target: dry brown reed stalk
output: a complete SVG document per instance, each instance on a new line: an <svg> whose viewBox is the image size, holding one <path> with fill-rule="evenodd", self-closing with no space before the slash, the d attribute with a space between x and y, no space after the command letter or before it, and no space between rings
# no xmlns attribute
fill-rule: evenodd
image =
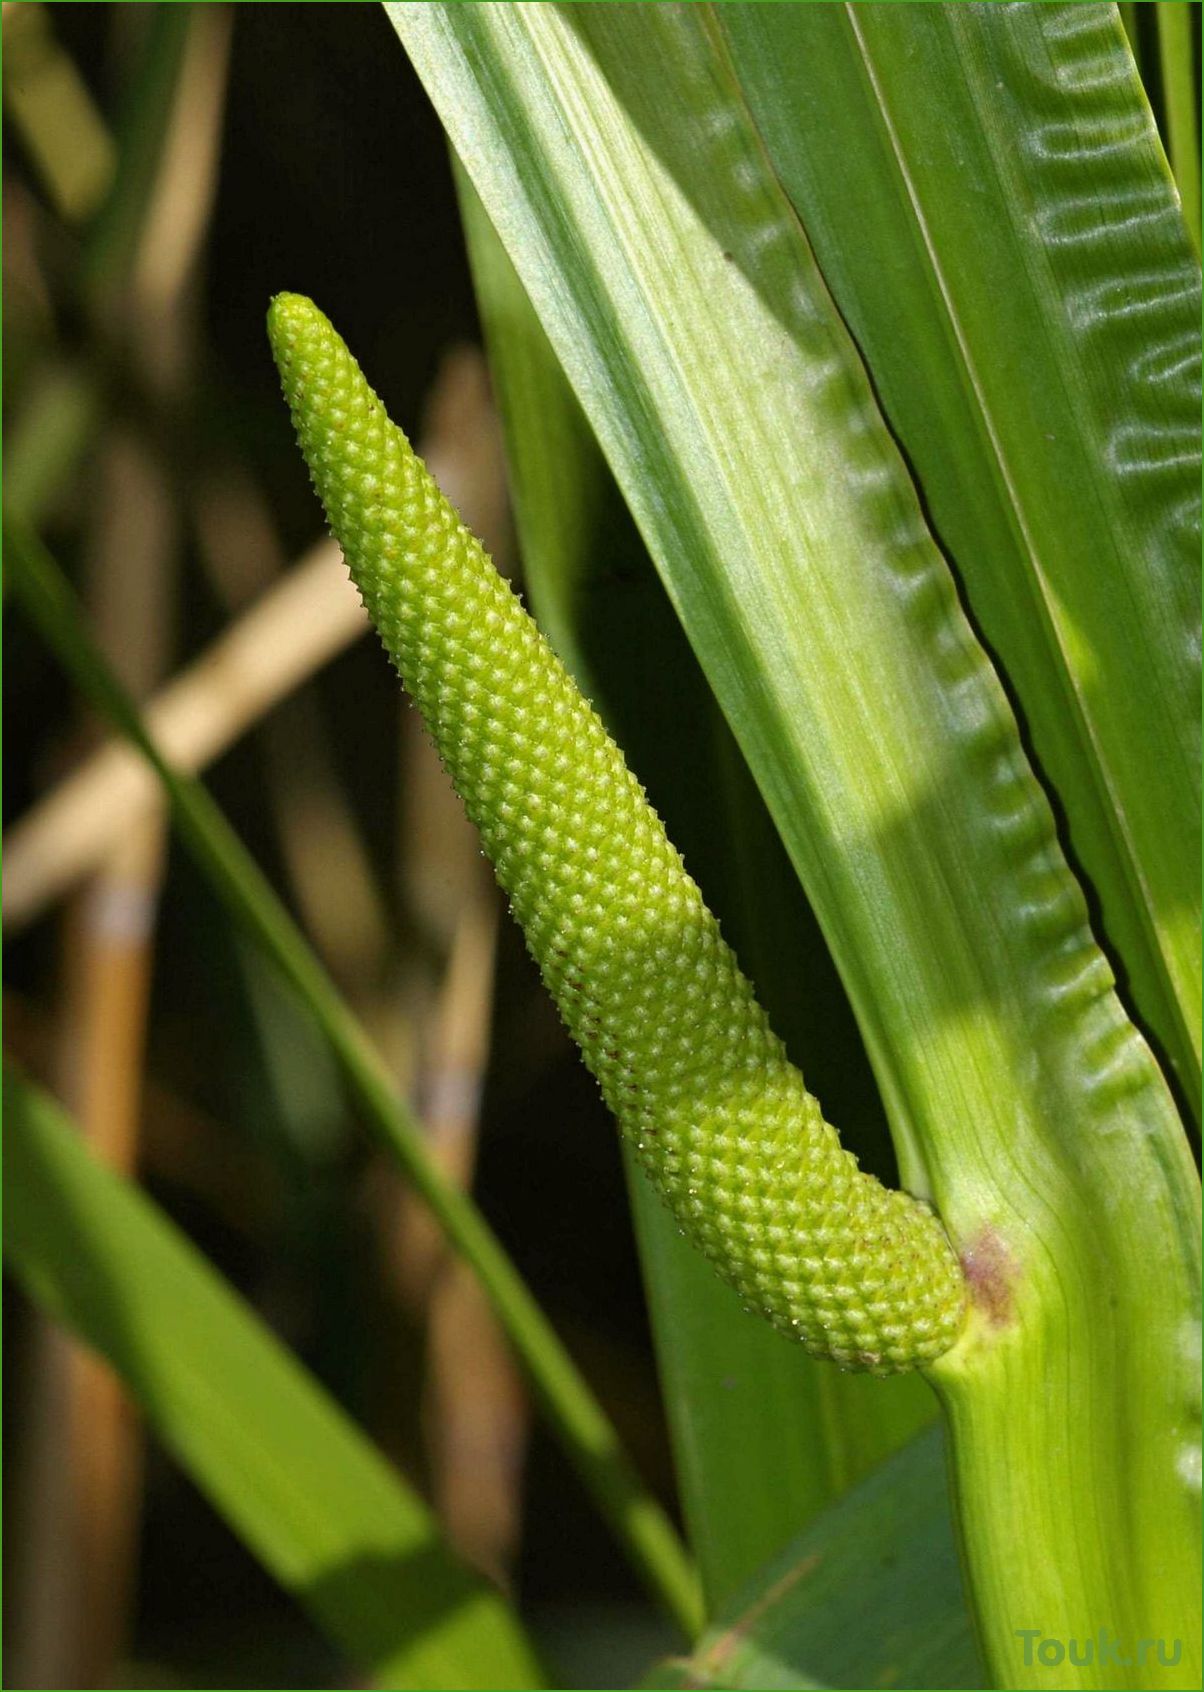
<svg viewBox="0 0 1204 1692"><path fill-rule="evenodd" d="M135 1173L139 1159L141 1100L157 902L164 864L164 818L155 810L119 844L63 913L63 990L59 1023L61 1096L72 1106L86 1138L103 1161L126 1174ZM78 1582L77 1627L68 1686L107 1686L124 1648L133 1595L141 1485L141 1441L127 1397L109 1368L80 1347L71 1346L66 1360L65 1454L71 1485L67 1550ZM131 691L140 696L165 666L173 618L169 602L178 545L176 514L157 468L139 443L114 431L102 451L100 508L92 559L92 598L98 638Z"/></svg>
<svg viewBox="0 0 1204 1692"><path fill-rule="evenodd" d="M136 1172L140 1153L141 1103L157 905L165 860L164 814L156 803L110 847L63 916L64 955L58 1087L100 1160L128 1175ZM47 1358L48 1425L58 1425L64 1484L56 1530L72 1603L55 1633L36 1641L30 1669L50 1668L39 1683L88 1687L112 1684L127 1641L134 1591L141 1497L142 1437L126 1394L108 1367L82 1348L50 1342ZM105 332L125 339L149 388L163 396L182 395L196 338L194 272L213 200L229 41L229 15L223 7L192 13L166 135L128 274L92 303ZM115 425L103 441L98 464L98 497L86 547L93 623L98 642L133 697L145 698L169 665L180 533L169 477L152 444Z"/></svg>
<svg viewBox="0 0 1204 1692"><path fill-rule="evenodd" d="M291 887L305 926L337 981L360 1010L366 995L376 991L386 967L390 926L385 902L338 768L338 762L316 691L305 686L320 666L296 667L292 686L281 691L260 714L257 724L266 777L266 790ZM267 501L240 469L229 465L205 480L196 491L195 510L202 562L214 590L229 613L240 613L255 594L266 607L292 576ZM327 606L299 607L299 619L289 627L263 628L247 645L248 671L263 676L289 655L302 659L324 631L340 641L326 655L332 658L368 626L335 544L319 543L332 559L331 590L338 578L339 602L336 615Z"/></svg>
<svg viewBox="0 0 1204 1692"><path fill-rule="evenodd" d="M323 541L306 553L269 592L154 696L146 708L146 721L153 735L178 767L192 772L205 767L297 685L362 634L367 624L334 542ZM137 754L120 741L106 741L11 827L5 838L4 922L10 932L18 931L97 864L124 835L158 805L158 784Z"/></svg>

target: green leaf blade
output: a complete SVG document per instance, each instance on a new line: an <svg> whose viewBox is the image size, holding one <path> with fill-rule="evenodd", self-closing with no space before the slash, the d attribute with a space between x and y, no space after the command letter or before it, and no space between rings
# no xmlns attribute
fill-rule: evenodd
<svg viewBox="0 0 1204 1692"><path fill-rule="evenodd" d="M974 8L766 7L733 4L717 12L748 100L780 178L805 223L830 288L863 353L987 638L999 655L1031 728L1038 754L1068 814L1072 842L1100 894L1107 933L1130 973L1136 1003L1161 1042L1198 1116L1200 1095L1199 802L1199 278L1157 136L1125 42L1107 7Z"/></svg>
<svg viewBox="0 0 1204 1692"><path fill-rule="evenodd" d="M1050 1632L1081 1637L1105 1612L1136 1636L1187 1636L1179 1684L1193 1674L1200 1550L1187 1437L1199 1380L1182 1340L1198 1318L1199 1186L1182 1124L1151 1052L1123 1014L1000 684L969 626L853 345L835 312L704 8L399 5L388 8L596 432L815 907L855 1009L890 1116L905 1185L933 1197L976 1282L976 1317L964 1342L931 1370L950 1411L964 1533L992 1675L1006 1684L1033 1685L1016 1632L1033 1613ZM1081 1456L1055 1497L1042 1472L1043 1453L1073 1448ZM1167 1569L1165 1523L1180 1537L1180 1563ZM1017 1545L1041 1548L1018 1565Z"/></svg>
<svg viewBox="0 0 1204 1692"><path fill-rule="evenodd" d="M263 1564L309 1610L321 1627L383 1686L525 1688L542 1683L536 1657L505 1601L456 1561L421 1502L335 1404L181 1235L135 1188L91 1160L79 1137L52 1101L6 1068L4 1084L5 1253L40 1303L110 1361L138 1400L159 1437Z"/></svg>
<svg viewBox="0 0 1204 1692"><path fill-rule="evenodd" d="M645 1685L744 1688L758 1692L814 1687L978 1688L987 1685L971 1627L943 1479L946 1452L939 1428L916 1437L814 1522L731 1601L688 1660L668 1665L670 1673L650 1676Z"/></svg>

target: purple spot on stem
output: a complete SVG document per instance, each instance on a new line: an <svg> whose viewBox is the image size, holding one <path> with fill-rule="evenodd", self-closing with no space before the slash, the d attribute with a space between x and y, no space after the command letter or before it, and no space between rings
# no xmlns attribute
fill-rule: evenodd
<svg viewBox="0 0 1204 1692"><path fill-rule="evenodd" d="M972 1300L992 1325L999 1327L1012 1322L1014 1311L1013 1292L1017 1271L1014 1261L1001 1235L992 1226L987 1226L974 1238L961 1255L961 1262Z"/></svg>

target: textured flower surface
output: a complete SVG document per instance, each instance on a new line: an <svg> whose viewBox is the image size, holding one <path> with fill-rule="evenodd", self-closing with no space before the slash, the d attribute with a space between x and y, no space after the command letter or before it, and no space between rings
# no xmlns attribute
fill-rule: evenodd
<svg viewBox="0 0 1204 1692"><path fill-rule="evenodd" d="M788 1059L691 877L615 743L519 602L385 411L327 318L308 299L283 293L269 308L269 335L301 446L317 491L366 607L475 824L549 989L621 1129L685 1231L748 1305L818 1356L883 1373L915 1366L946 1351L958 1335L966 1311L962 1272L937 1218L924 1204L861 1173Z"/></svg>

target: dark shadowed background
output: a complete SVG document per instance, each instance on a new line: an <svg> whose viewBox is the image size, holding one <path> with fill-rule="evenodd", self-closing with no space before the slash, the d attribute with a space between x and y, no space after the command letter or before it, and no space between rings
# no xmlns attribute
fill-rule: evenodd
<svg viewBox="0 0 1204 1692"><path fill-rule="evenodd" d="M5 6L5 420L8 469L20 431L41 530L92 607L110 655L145 695L189 660L321 534L321 517L290 432L263 330L267 300L281 287L310 293L332 314L401 425L418 433L443 369L443 408L466 420L468 474L496 479L496 449L477 362L454 357L479 337L443 135L381 9L371 4L207 6L177 193L197 195L195 256L153 324L128 274L94 288L107 136L165 151L145 108L148 59L189 49L156 41L160 7ZM348 1111L319 1039L241 943L188 860L172 847L140 875L148 898L162 877L153 932L115 965L90 921L88 878L9 929L5 979L6 1045L79 1110L94 1088L141 1091L117 1116L113 1160L138 1169L150 1191L413 1478L432 1487L432 1444L422 1428L429 1290L406 1256L401 1189ZM6 1282L6 1685L333 1686L350 1684L347 1669L151 1440L140 1468L94 1379L64 1387L59 1358L25 1303ZM393 676L373 642L362 638L244 732L205 772L214 793L393 1055L402 1087L418 1089L466 877L457 815L444 807L416 843L408 772L415 745ZM673 1485L614 1133L511 927L501 925L495 1012L487 1025L476 1195L664 1496ZM600 1683L647 1659L665 1637L564 1460L471 1337L448 1367L461 1392L517 1442L510 1471L494 1452L486 1485L464 1440L442 1485L486 1498L467 1536L520 1593L524 1609ZM80 760L98 735L20 613L5 619L6 829ZM82 1467L119 1475L84 1503L65 1476L82 1441ZM242 535L222 571L204 524ZM107 1550L82 1570L78 1512ZM219 138L211 206L203 179L207 125ZM454 1340L482 1319L450 1317ZM145 1003L127 985L149 970ZM120 1026L89 1043L106 1015Z"/></svg>

